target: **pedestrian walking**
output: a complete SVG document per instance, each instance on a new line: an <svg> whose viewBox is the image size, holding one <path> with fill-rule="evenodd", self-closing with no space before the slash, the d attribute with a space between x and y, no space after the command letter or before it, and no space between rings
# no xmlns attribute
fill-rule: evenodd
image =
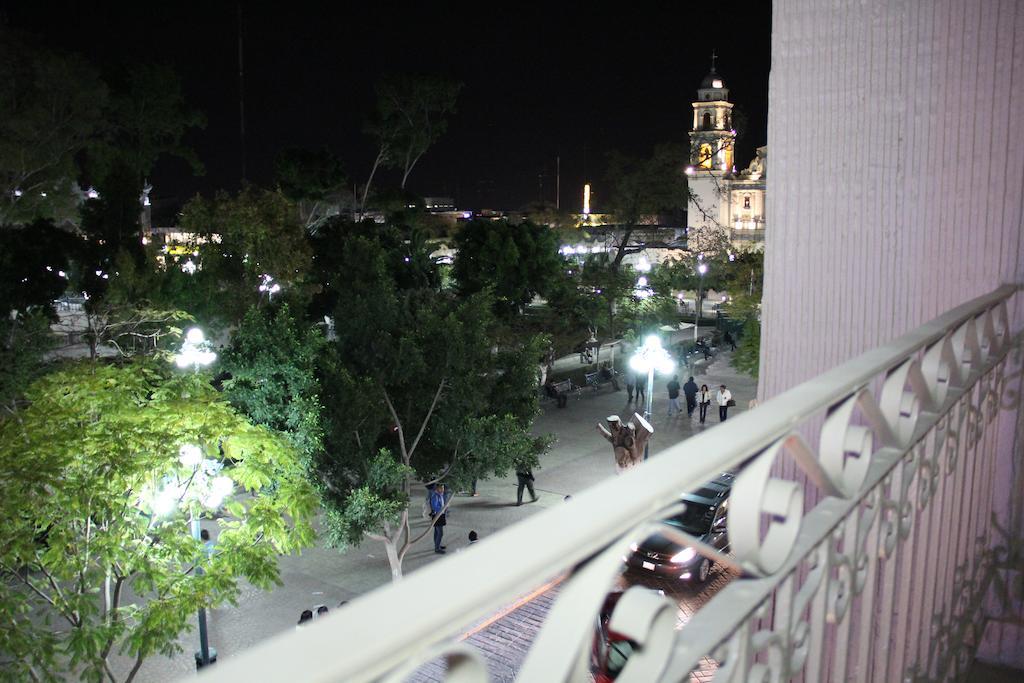
<svg viewBox="0 0 1024 683"><path fill-rule="evenodd" d="M516 473L518 482L517 497L517 506L522 506L522 501L524 488L528 489L531 497L531 502L537 501L538 497L535 492L534 487L534 476L530 468L521 466L516 468Z"/></svg>
<svg viewBox="0 0 1024 683"><path fill-rule="evenodd" d="M444 529L446 525L445 496L445 487L443 483L438 483L430 494L430 507L431 511L430 515L433 522L434 552L438 554L444 554L446 550L446 546L442 545Z"/></svg>
<svg viewBox="0 0 1024 683"><path fill-rule="evenodd" d="M634 392L635 388L635 372L631 370L627 370L626 381L626 386L628 394L628 403L633 401Z"/></svg>
<svg viewBox="0 0 1024 683"><path fill-rule="evenodd" d="M646 374L636 373L635 376L635 392L637 401L641 402L646 400Z"/></svg>
<svg viewBox="0 0 1024 683"><path fill-rule="evenodd" d="M683 390L686 400L688 417L692 417L692 413L697 405L697 401L698 387L694 381L694 377L690 376L687 381L683 386Z"/></svg>
<svg viewBox="0 0 1024 683"><path fill-rule="evenodd" d="M726 330L723 339L725 343L730 345L732 351L736 351L736 344L734 339L730 331Z"/></svg>
<svg viewBox="0 0 1024 683"><path fill-rule="evenodd" d="M732 397L731 393L726 387L723 383L716 395L716 401L719 407L720 422L726 421L728 408L735 405L735 402Z"/></svg>
<svg viewBox="0 0 1024 683"><path fill-rule="evenodd" d="M703 384L700 389L697 398L699 406L699 418L700 424L704 424L708 408L711 402L711 393L707 384Z"/></svg>
<svg viewBox="0 0 1024 683"><path fill-rule="evenodd" d="M675 414L681 413L681 408L679 404L680 385L678 381L678 375L675 375L671 381L667 385L668 396L669 400L668 411L668 416L671 417Z"/></svg>

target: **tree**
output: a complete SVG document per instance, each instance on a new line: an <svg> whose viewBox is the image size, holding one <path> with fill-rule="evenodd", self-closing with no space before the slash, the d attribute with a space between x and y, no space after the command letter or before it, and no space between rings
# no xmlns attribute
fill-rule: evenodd
<svg viewBox="0 0 1024 683"><path fill-rule="evenodd" d="M253 426L231 408L202 373L169 374L164 368L138 362L121 367L83 362L41 378L27 391L28 406L0 422L0 500L6 511L0 535L0 571L5 579L0 595L0 649L7 674L22 680L119 680L109 662L115 651L135 659L123 680L132 681L144 660L155 654L171 655L180 650L176 638L190 627L196 610L235 601L242 579L264 589L281 584L275 558L311 544L315 495L304 477L298 455L285 439L262 427ZM215 550L210 554L189 533L188 518L206 515L196 496L210 500L225 493L225 482L255 497L228 498L222 515L216 518ZM197 446L207 460L200 468L228 479L216 481L216 491L202 489L202 481L180 456L187 445Z"/></svg>
<svg viewBox="0 0 1024 683"><path fill-rule="evenodd" d="M537 410L536 361L541 354L542 339L527 340L519 345L495 349L491 336L495 325L492 298L485 292L459 299L428 282L402 274L407 265L402 250L376 237L351 236L337 258L338 307L335 314L337 339L328 345L322 371L325 436L325 452L317 463L316 478L327 509L328 531L333 542L344 546L368 537L383 542L394 580L402 576L402 562L409 549L431 529L413 533L409 520L414 487L443 480L459 483L486 474L505 474L519 461L535 464L547 441L533 438L528 431Z"/></svg>
<svg viewBox="0 0 1024 683"><path fill-rule="evenodd" d="M109 285L111 273L116 272L114 265L120 255L128 256L134 264L141 266L145 261L140 219L141 205L139 200L141 185L131 168L118 160L103 178L99 197L87 200L82 207L81 229L87 241L82 250L81 289L95 299L101 298Z"/></svg>
<svg viewBox="0 0 1024 683"><path fill-rule="evenodd" d="M738 370L756 378L759 372L760 335L761 331L760 318L760 296L754 297L744 294L731 299L727 308L730 317L740 321L742 325L736 350L731 359L731 364Z"/></svg>
<svg viewBox="0 0 1024 683"><path fill-rule="evenodd" d="M37 220L23 227L0 228L0 316L7 318L11 311L25 311L40 309L53 317L53 302L67 289L70 270L70 257L79 245L76 239L68 233L55 227L51 221Z"/></svg>
<svg viewBox="0 0 1024 683"><path fill-rule="evenodd" d="M340 160L328 150L309 150L291 147L281 152L275 162L275 176L281 192L296 205L300 218L307 232L315 233L331 215L340 213L340 197L344 193L347 182Z"/></svg>
<svg viewBox="0 0 1024 683"><path fill-rule="evenodd" d="M73 182L78 176L76 157L101 130L107 98L107 89L96 71L79 57L44 49L35 39L0 27L0 223L21 223L38 218L64 219L76 212Z"/></svg>
<svg viewBox="0 0 1024 683"><path fill-rule="evenodd" d="M606 173L610 187L609 208L622 234L611 261L611 268L617 272L626 254L637 253L652 245L629 243L644 217L667 212L681 212L687 205L688 193L685 177L680 160L686 158L682 149L677 145L663 144L656 147L651 157L644 159L615 153L610 156Z"/></svg>
<svg viewBox="0 0 1024 683"><path fill-rule="evenodd" d="M25 389L38 377L46 372L45 355L55 344L50 328L50 319L42 310L36 309L27 312L11 310L11 314L0 317L0 407L9 414L14 415L21 405Z"/></svg>
<svg viewBox="0 0 1024 683"><path fill-rule="evenodd" d="M513 225L505 221L489 221L475 220L463 226L455 239L457 254L453 266L453 275L462 294L472 294L489 287L495 295L499 313L508 316L520 314L537 294L546 295L565 266L563 257L558 253L559 243L557 234L549 228L529 222Z"/></svg>
<svg viewBox="0 0 1024 683"><path fill-rule="evenodd" d="M111 159L126 166L133 173L140 190L145 178L150 175L158 160L165 155L177 157L188 163L195 175L202 175L204 168L194 151L183 143L184 136L193 129L205 127L205 116L187 106L179 77L172 67L165 64L134 64L126 71L124 86L116 91L110 101L110 128L107 134L109 145L105 145L101 154L109 164Z"/></svg>
<svg viewBox="0 0 1024 683"><path fill-rule="evenodd" d="M252 307L234 334L221 360L221 368L231 376L224 383L224 390L232 406L244 414L255 424L263 425L286 435L307 460L322 449L319 397L320 386L315 376L318 356L324 342L317 330L301 330L291 315L288 305L276 309Z"/></svg>
<svg viewBox="0 0 1024 683"><path fill-rule="evenodd" d="M375 117L367 124L367 131L377 144L378 152L363 191L361 206L365 210L368 194L376 172L381 166L399 168L402 172L400 187L404 189L412 170L428 149L437 141L447 128L447 116L455 112L455 104L462 85L441 77L418 75L392 75L384 78L375 88L377 101Z"/></svg>
<svg viewBox="0 0 1024 683"><path fill-rule="evenodd" d="M259 286L267 274L285 290L277 298L291 297L304 306L306 294L303 285L311 264L312 253L303 227L294 206L279 190L263 190L248 186L233 197L220 191L212 201L197 196L184 207L181 224L186 231L200 235L205 242L199 248L199 267L220 284L222 304L231 308L232 316L241 317L250 305L270 296L260 294Z"/></svg>

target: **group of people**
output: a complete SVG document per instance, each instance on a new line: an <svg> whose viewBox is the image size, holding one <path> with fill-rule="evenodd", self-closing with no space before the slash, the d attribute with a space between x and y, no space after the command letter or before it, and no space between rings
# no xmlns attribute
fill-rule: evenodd
<svg viewBox="0 0 1024 683"><path fill-rule="evenodd" d="M699 409L699 420L700 424L705 424L708 407L714 399L718 407L720 421L724 422L727 418L729 408L735 406L735 401L725 384L721 384L713 395L707 384L702 384L699 388L692 375L684 385L680 386L678 374L668 383L667 387L669 402L668 417L682 413L679 401L680 391L685 395L688 417L692 417L694 411Z"/></svg>

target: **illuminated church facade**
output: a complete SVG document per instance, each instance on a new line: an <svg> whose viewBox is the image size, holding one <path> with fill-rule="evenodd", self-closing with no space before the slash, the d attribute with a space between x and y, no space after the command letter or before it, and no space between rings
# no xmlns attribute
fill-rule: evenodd
<svg viewBox="0 0 1024 683"><path fill-rule="evenodd" d="M710 72L701 82L693 108L693 120L690 134L690 160L686 170L690 192L687 214L688 235L694 236L704 231L718 229L724 233L735 248L763 248L765 231L767 146L758 147L754 159L744 171L736 172L734 156L736 132L732 120L733 103L729 102L729 92L713 65Z"/></svg>

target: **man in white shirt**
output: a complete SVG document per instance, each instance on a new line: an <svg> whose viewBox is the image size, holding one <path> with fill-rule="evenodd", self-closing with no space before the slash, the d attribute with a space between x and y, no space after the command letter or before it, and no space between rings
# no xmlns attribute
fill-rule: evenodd
<svg viewBox="0 0 1024 683"><path fill-rule="evenodd" d="M726 387L723 383L716 394L716 399L719 409L720 422L724 422L727 418L727 412L732 396L730 391Z"/></svg>

